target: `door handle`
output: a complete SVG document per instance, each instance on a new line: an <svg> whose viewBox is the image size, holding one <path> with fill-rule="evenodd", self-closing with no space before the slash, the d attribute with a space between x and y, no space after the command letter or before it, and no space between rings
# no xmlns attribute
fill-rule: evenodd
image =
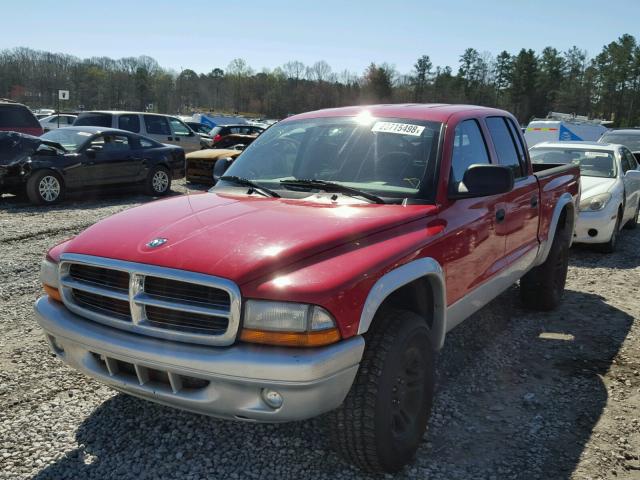
<svg viewBox="0 0 640 480"><path fill-rule="evenodd" d="M173 141L173 138L172 137L168 137L167 140L169 141Z"/></svg>
<svg viewBox="0 0 640 480"><path fill-rule="evenodd" d="M496 219L498 223L499 223L503 222L506 216L506 213L504 209L498 209L496 212Z"/></svg>
<svg viewBox="0 0 640 480"><path fill-rule="evenodd" d="M535 195L531 197L530 204L532 208L536 208L538 205L538 197Z"/></svg>

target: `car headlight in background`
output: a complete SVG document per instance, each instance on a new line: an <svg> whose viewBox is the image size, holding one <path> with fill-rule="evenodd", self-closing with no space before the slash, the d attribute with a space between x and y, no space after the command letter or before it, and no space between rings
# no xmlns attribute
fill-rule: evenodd
<svg viewBox="0 0 640 480"><path fill-rule="evenodd" d="M40 280L41 280L45 293L51 298L60 302L62 301L59 291L59 264L46 257L41 264Z"/></svg>
<svg viewBox="0 0 640 480"><path fill-rule="evenodd" d="M341 338L334 319L324 308L315 305L287 302L256 300L249 300L245 303L243 329L240 335L240 340L247 342L287 346L296 346L300 347L328 345L337 341Z"/></svg>
<svg viewBox="0 0 640 480"><path fill-rule="evenodd" d="M611 193L603 193L581 200L579 206L580 211L598 211L604 209L607 204L612 197Z"/></svg>

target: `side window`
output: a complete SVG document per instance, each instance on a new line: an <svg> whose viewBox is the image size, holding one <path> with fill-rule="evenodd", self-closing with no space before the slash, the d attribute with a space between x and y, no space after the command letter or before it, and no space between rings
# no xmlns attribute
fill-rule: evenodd
<svg viewBox="0 0 640 480"><path fill-rule="evenodd" d="M124 130L136 133L140 133L140 124L139 115L135 114L124 114L119 116L118 121L118 128Z"/></svg>
<svg viewBox="0 0 640 480"><path fill-rule="evenodd" d="M518 152L511 133L506 122L506 118L502 117L487 117L486 123L495 147L498 158L500 164L507 166L513 169L515 178L519 178L525 175L521 166Z"/></svg>
<svg viewBox="0 0 640 480"><path fill-rule="evenodd" d="M621 165L623 174L627 172L627 171L631 169L631 165L630 165L628 157L627 157L625 149L621 149L620 151L621 159Z"/></svg>
<svg viewBox="0 0 640 480"><path fill-rule="evenodd" d="M128 136L120 135L110 135L100 135L94 138L91 142L91 148L103 152L112 152L125 151L130 149Z"/></svg>
<svg viewBox="0 0 640 480"><path fill-rule="evenodd" d="M139 138L139 143L141 148L152 148L156 146L155 142L152 142L151 140L144 138Z"/></svg>
<svg viewBox="0 0 640 480"><path fill-rule="evenodd" d="M629 169L633 170L637 170L638 168L638 164L635 158L635 157L629 150L625 148L623 151L624 155L627 159L628 165L629 165Z"/></svg>
<svg viewBox="0 0 640 480"><path fill-rule="evenodd" d="M458 183L462 181L465 172L470 165L475 164L488 164L490 163L486 145L479 126L477 120L466 120L457 125L455 130L452 157L451 178L454 183Z"/></svg>
<svg viewBox="0 0 640 480"><path fill-rule="evenodd" d="M241 132L241 127L231 127L227 130L229 130L229 132L225 134L227 134L231 133L232 134L240 134Z"/></svg>
<svg viewBox="0 0 640 480"><path fill-rule="evenodd" d="M155 134L160 135L171 136L171 132L167 118L162 116L156 115L143 115L146 130L148 134Z"/></svg>
<svg viewBox="0 0 640 480"><path fill-rule="evenodd" d="M190 136L191 132L188 126L178 119L170 117L169 120L170 125L173 132L173 135L178 136Z"/></svg>

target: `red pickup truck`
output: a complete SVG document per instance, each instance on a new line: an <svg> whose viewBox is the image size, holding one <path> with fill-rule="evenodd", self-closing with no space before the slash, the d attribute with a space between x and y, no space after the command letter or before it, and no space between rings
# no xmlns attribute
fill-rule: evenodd
<svg viewBox="0 0 640 480"><path fill-rule="evenodd" d="M561 302L579 191L579 169L571 165L531 165L516 119L503 110L471 106L441 105L385 105L331 109L293 116L269 128L224 172L215 167L220 178L213 191L154 202L109 217L49 251L40 271L46 294L35 303L36 316L53 352L69 365L123 392L171 406L223 418L264 422L303 420L327 412L332 440L343 457L369 471L395 471L411 460L424 434L434 392L434 360L449 331L518 280L524 305L547 310Z"/></svg>

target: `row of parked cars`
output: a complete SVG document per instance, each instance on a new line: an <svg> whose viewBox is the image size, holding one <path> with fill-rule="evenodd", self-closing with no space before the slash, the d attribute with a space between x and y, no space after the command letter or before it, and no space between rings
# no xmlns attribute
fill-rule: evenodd
<svg viewBox="0 0 640 480"><path fill-rule="evenodd" d="M115 111L99 111L83 112L78 115L56 114L45 116L39 120L23 105L8 101L0 101L0 161L0 192L27 196L30 201L37 204L50 204L60 201L68 191L141 185L149 195L163 195L170 191L171 181L185 176L185 170L190 171L189 180L211 182L211 176L199 176L193 172L194 166L209 162L212 172L214 158L234 158L265 129L258 126L244 125L226 125L206 128L203 124L189 124L176 117L150 113ZM212 148L213 155L202 153ZM196 153L195 158L186 158Z"/></svg>

